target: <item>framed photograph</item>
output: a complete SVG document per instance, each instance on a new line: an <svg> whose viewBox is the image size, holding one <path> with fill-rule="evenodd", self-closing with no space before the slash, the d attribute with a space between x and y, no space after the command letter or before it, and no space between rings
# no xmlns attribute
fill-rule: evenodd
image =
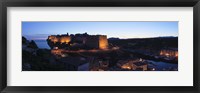
<svg viewBox="0 0 200 93"><path fill-rule="evenodd" d="M199 18L200 4L199 0L175 0L171 1L159 0L114 0L116 1L108 0L52 0L42 1L38 0L34 1L26 0L1 1L1 33L0 31L1 39L0 46L1 53L0 76L1 92L18 92L22 93L37 92L53 92L57 93L62 92L116 92L138 92L146 93L151 91L162 93L168 92L175 93L199 93L199 59L198 55L199 51Z"/></svg>

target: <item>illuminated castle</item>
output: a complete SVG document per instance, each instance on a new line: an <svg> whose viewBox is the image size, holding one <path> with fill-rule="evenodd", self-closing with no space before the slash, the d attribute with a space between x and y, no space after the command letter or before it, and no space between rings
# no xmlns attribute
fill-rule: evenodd
<svg viewBox="0 0 200 93"><path fill-rule="evenodd" d="M60 36L58 36L52 35L48 37L48 39L55 43L60 42L61 43L65 43L67 44L71 41L71 37L69 36L64 36L66 35Z"/></svg>
<svg viewBox="0 0 200 93"><path fill-rule="evenodd" d="M107 36L105 35L93 35L95 36L90 36L86 38L84 42L86 46L94 48L106 49L108 47L108 43Z"/></svg>
<svg viewBox="0 0 200 93"><path fill-rule="evenodd" d="M59 48L63 48L72 47L70 48L77 47L81 48L83 47L99 49L107 49L108 47L108 43L107 36L105 35L88 35L87 33L79 34L74 34L76 35L72 34L70 36L67 32L67 34L59 35L54 35L48 36L48 40L47 38L48 43L51 48L57 47Z"/></svg>

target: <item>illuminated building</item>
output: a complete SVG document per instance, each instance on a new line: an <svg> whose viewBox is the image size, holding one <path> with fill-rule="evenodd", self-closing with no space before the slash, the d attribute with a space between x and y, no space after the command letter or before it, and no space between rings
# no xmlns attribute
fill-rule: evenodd
<svg viewBox="0 0 200 93"><path fill-rule="evenodd" d="M85 45L92 48L106 49L108 48L108 43L107 36L105 35L93 35L95 36L90 36L86 38Z"/></svg>
<svg viewBox="0 0 200 93"><path fill-rule="evenodd" d="M121 69L132 70L139 70L146 71L148 66L146 62L143 61L145 60L140 59L137 59L133 60L122 60L118 61L117 66L121 68Z"/></svg>
<svg viewBox="0 0 200 93"><path fill-rule="evenodd" d="M60 42L62 43L66 43L67 44L71 41L71 37L69 36L63 36L61 37L60 38Z"/></svg>
<svg viewBox="0 0 200 93"><path fill-rule="evenodd" d="M60 48L64 48L63 47L59 47L59 46L63 46L63 44L70 45L65 47L65 48L70 46L73 47L72 45L76 45L74 44L81 46L85 46L89 48L96 49L107 49L108 47L108 43L107 36L105 35L89 35L86 33L83 34L79 34L73 35L74 34L68 35L69 34L59 35L54 35L48 36L48 39L47 40L50 47L52 48L56 46Z"/></svg>
<svg viewBox="0 0 200 93"><path fill-rule="evenodd" d="M48 39L52 41L51 42L55 43L58 42L59 42L59 38L56 38L58 37L51 35L53 36L49 36Z"/></svg>
<svg viewBox="0 0 200 93"><path fill-rule="evenodd" d="M170 49L164 49L160 51L160 56L163 56L169 58L178 58L178 49L172 48L168 48Z"/></svg>
<svg viewBox="0 0 200 93"><path fill-rule="evenodd" d="M98 42L99 40L99 48L102 49L107 49L108 47L108 43L107 36L103 35L102 36L98 36L99 38Z"/></svg>
<svg viewBox="0 0 200 93"><path fill-rule="evenodd" d="M64 43L68 44L71 40L71 37L67 35L58 35L60 36L56 35L58 36L54 35L52 35L48 37L48 41L49 39L50 41L55 43L59 42L60 43Z"/></svg>
<svg viewBox="0 0 200 93"><path fill-rule="evenodd" d="M60 55L60 57L63 53L62 54L63 50L61 49L52 49L51 52L51 54L58 55Z"/></svg>

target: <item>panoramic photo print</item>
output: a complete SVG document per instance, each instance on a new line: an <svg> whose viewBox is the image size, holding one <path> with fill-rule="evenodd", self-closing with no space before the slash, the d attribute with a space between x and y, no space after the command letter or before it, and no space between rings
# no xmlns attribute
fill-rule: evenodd
<svg viewBox="0 0 200 93"><path fill-rule="evenodd" d="M74 21L70 22L66 21L67 22L49 22L23 21L22 24L22 71L178 71L178 21L160 22L155 21L155 22L123 22L118 21L114 22L103 22L99 21L83 22L78 22Z"/></svg>

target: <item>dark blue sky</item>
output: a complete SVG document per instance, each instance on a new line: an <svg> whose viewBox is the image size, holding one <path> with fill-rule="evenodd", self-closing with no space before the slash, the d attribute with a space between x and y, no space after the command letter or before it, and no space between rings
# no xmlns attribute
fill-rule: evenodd
<svg viewBox="0 0 200 93"><path fill-rule="evenodd" d="M89 34L94 35L98 34L107 35L108 39L110 37L129 38L144 38L151 37L170 36L178 36L178 23L177 21L175 22L22 22L22 35L26 37L26 38L30 40L47 39L47 36L50 35L64 34L68 33L70 34L83 33L87 32Z"/></svg>

